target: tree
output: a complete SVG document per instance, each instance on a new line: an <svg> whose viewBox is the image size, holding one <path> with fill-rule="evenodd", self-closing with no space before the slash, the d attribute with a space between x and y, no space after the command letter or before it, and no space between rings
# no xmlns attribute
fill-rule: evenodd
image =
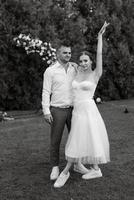
<svg viewBox="0 0 134 200"><path fill-rule="evenodd" d="M48 65L42 61L38 54L27 55L24 49L16 47L13 42L13 38L17 36L21 33L30 34L35 38L40 38L42 41L51 42L55 48L62 39L70 42L72 47L73 53L72 59L76 62L79 51L84 49L91 52L94 65L95 67L96 59L96 54L97 34L106 19L110 24L104 36L103 59L103 64L104 72L96 92L96 96L100 96L104 99L114 99L127 98L134 95L133 84L134 72L133 68L134 64L134 36L133 32L134 22L133 1L129 0L125 1L121 0L49 0L1 0L0 13L0 87L1 91L0 98L0 105L1 109L33 109L40 108L41 104L41 100L42 82L43 74Z"/></svg>

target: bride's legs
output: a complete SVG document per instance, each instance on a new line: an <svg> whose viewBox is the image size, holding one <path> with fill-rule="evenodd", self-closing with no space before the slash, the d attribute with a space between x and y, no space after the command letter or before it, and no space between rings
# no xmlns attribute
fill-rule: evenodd
<svg viewBox="0 0 134 200"><path fill-rule="evenodd" d="M68 161L66 165L66 166L62 172L65 174L66 174L70 171L69 170L71 167L73 163Z"/></svg>
<svg viewBox="0 0 134 200"><path fill-rule="evenodd" d="M96 170L99 170L99 168L98 164L93 164L93 168Z"/></svg>
<svg viewBox="0 0 134 200"><path fill-rule="evenodd" d="M84 166L81 162L82 161L78 161L78 162L74 164L74 171L82 174L85 174L89 172L89 169Z"/></svg>
<svg viewBox="0 0 134 200"><path fill-rule="evenodd" d="M73 163L68 161L66 166L63 171L64 174L67 174L72 165L74 164L74 171L76 171L82 174L85 174L89 172L89 168L88 170L79 160L77 163Z"/></svg>

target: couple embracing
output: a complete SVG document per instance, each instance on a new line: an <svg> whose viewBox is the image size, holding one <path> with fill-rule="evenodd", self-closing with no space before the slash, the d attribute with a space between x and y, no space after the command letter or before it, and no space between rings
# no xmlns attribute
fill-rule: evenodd
<svg viewBox="0 0 134 200"><path fill-rule="evenodd" d="M64 43L60 44L57 50L57 62L51 66L47 68L44 74L42 98L42 103L43 111L45 119L51 126L51 139L50 154L52 169L50 176L50 180L55 180L54 187L57 188L63 187L70 175L69 171L72 165L74 170L82 174L82 179L90 179L95 178L102 177L102 173L99 164L110 162L109 149L109 143L106 128L103 120L93 99L94 94L99 80L102 74L102 36L106 29L109 24L105 22L98 34L97 54L96 67L93 71L92 68L92 62L89 53L86 51L82 51L78 59L78 65L74 63L70 62L71 56L71 47ZM65 125L66 125L69 133L65 148L65 156L67 163L65 167L61 173L59 171L59 152L61 140L63 132ZM93 166L88 169L83 164L89 164Z"/></svg>

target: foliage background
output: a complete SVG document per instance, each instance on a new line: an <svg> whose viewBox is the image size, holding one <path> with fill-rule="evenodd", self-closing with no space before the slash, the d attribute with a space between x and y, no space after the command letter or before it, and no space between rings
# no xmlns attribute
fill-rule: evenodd
<svg viewBox="0 0 134 200"><path fill-rule="evenodd" d="M27 55L23 48L16 47L12 39L21 33L30 34L34 37L39 37L42 41L51 42L55 48L60 40L66 40L71 43L73 54L72 60L77 62L77 55L79 51L85 49L91 52L93 56L92 57L95 66L95 59L97 39L97 34L100 28L106 20L111 23L104 37L103 62L104 72L96 92L96 96L101 96L103 100L111 100L129 98L134 96L134 36L133 32L134 28L134 8L132 0L50 0L0 0L0 92L0 110L27 109L39 109L41 106L41 98L43 74L48 65L43 61L41 59L38 54L33 54Z"/></svg>

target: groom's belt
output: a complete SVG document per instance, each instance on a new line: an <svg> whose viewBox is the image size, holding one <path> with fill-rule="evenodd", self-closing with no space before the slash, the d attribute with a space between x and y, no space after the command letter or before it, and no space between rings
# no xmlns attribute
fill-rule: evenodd
<svg viewBox="0 0 134 200"><path fill-rule="evenodd" d="M71 108L74 106L70 105L66 105L64 106L50 106L52 107L64 109Z"/></svg>

